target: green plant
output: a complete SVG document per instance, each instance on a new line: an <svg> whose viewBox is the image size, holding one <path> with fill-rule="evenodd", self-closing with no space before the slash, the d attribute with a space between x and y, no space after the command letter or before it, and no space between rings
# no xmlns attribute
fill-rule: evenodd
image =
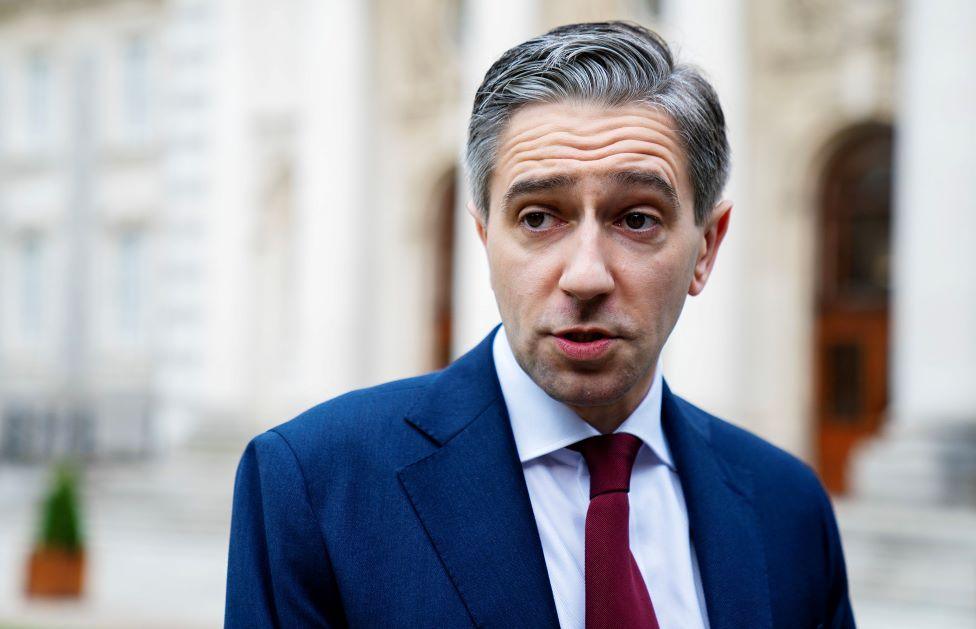
<svg viewBox="0 0 976 629"><path fill-rule="evenodd" d="M41 527L38 543L42 548L59 549L70 552L76 552L82 549L83 545L78 502L78 474L75 467L67 463L61 463L56 467L51 487L44 501L41 519Z"/></svg>

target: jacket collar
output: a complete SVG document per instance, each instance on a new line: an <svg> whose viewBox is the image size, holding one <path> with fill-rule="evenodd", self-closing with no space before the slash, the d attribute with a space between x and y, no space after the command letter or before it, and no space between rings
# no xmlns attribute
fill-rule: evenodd
<svg viewBox="0 0 976 629"><path fill-rule="evenodd" d="M520 459L523 464L535 458L550 454L574 464L581 455L565 448L586 438L600 434L598 430L584 421L568 406L550 397L519 365L508 342L503 326L493 337L493 360L509 416ZM661 420L662 383L661 364L659 359L649 390L638 406L615 431L629 433L640 438L655 460L675 469L663 435Z"/></svg>
<svg viewBox="0 0 976 629"><path fill-rule="evenodd" d="M399 481L476 626L559 626L539 535L492 356L492 344L498 326L479 345L436 376L427 391L404 420L428 438L436 448L430 454L398 470ZM764 557L758 519L751 502L751 484L748 472L728 465L712 445L711 432L715 420L672 393L664 381L662 396L662 423L688 507L690 533L698 561L711 629L759 628L772 626Z"/></svg>

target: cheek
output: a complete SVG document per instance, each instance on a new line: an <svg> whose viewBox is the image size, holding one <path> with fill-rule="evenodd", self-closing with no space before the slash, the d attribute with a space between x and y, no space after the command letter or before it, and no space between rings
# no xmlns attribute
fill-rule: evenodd
<svg viewBox="0 0 976 629"><path fill-rule="evenodd" d="M639 290L645 304L650 302L650 306L659 308L667 303L671 302L676 291L675 286L678 277L673 268L663 265L656 265L650 269L644 277Z"/></svg>
<svg viewBox="0 0 976 629"><path fill-rule="evenodd" d="M692 268L687 264L684 255L656 259L639 267L639 272L634 275L633 290L629 291L631 300L635 302L641 310L641 319L656 321L673 318L681 308L690 282Z"/></svg>
<svg viewBox="0 0 976 629"><path fill-rule="evenodd" d="M488 249L488 258L492 285L500 309L504 313L525 313L537 310L542 307L551 292L556 265L553 260L539 252L528 252L515 244L499 238Z"/></svg>

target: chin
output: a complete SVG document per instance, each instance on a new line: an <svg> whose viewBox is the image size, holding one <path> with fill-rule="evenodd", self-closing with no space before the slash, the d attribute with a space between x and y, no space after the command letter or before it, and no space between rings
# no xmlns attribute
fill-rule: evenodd
<svg viewBox="0 0 976 629"><path fill-rule="evenodd" d="M621 399L634 384L625 374L582 374L578 373L560 374L556 372L548 382L538 383L549 396L567 405L582 407L597 407L611 404Z"/></svg>

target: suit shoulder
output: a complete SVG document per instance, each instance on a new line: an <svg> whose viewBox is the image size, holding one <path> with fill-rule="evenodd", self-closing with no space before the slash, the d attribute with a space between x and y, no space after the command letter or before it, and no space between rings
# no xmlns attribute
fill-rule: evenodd
<svg viewBox="0 0 976 629"><path fill-rule="evenodd" d="M747 471L758 488L777 493L788 493L801 500L820 502L825 493L818 476L808 464L795 455L775 445L744 428L709 413L684 400L679 400L686 412L695 416L697 421L706 428L710 443L718 455L735 468Z"/></svg>
<svg viewBox="0 0 976 629"><path fill-rule="evenodd" d="M401 421L427 388L437 372L389 382L348 392L320 403L306 410L295 417L270 429L280 435L295 448L315 447L335 442L340 444L349 439L366 439L388 433L392 423Z"/></svg>

